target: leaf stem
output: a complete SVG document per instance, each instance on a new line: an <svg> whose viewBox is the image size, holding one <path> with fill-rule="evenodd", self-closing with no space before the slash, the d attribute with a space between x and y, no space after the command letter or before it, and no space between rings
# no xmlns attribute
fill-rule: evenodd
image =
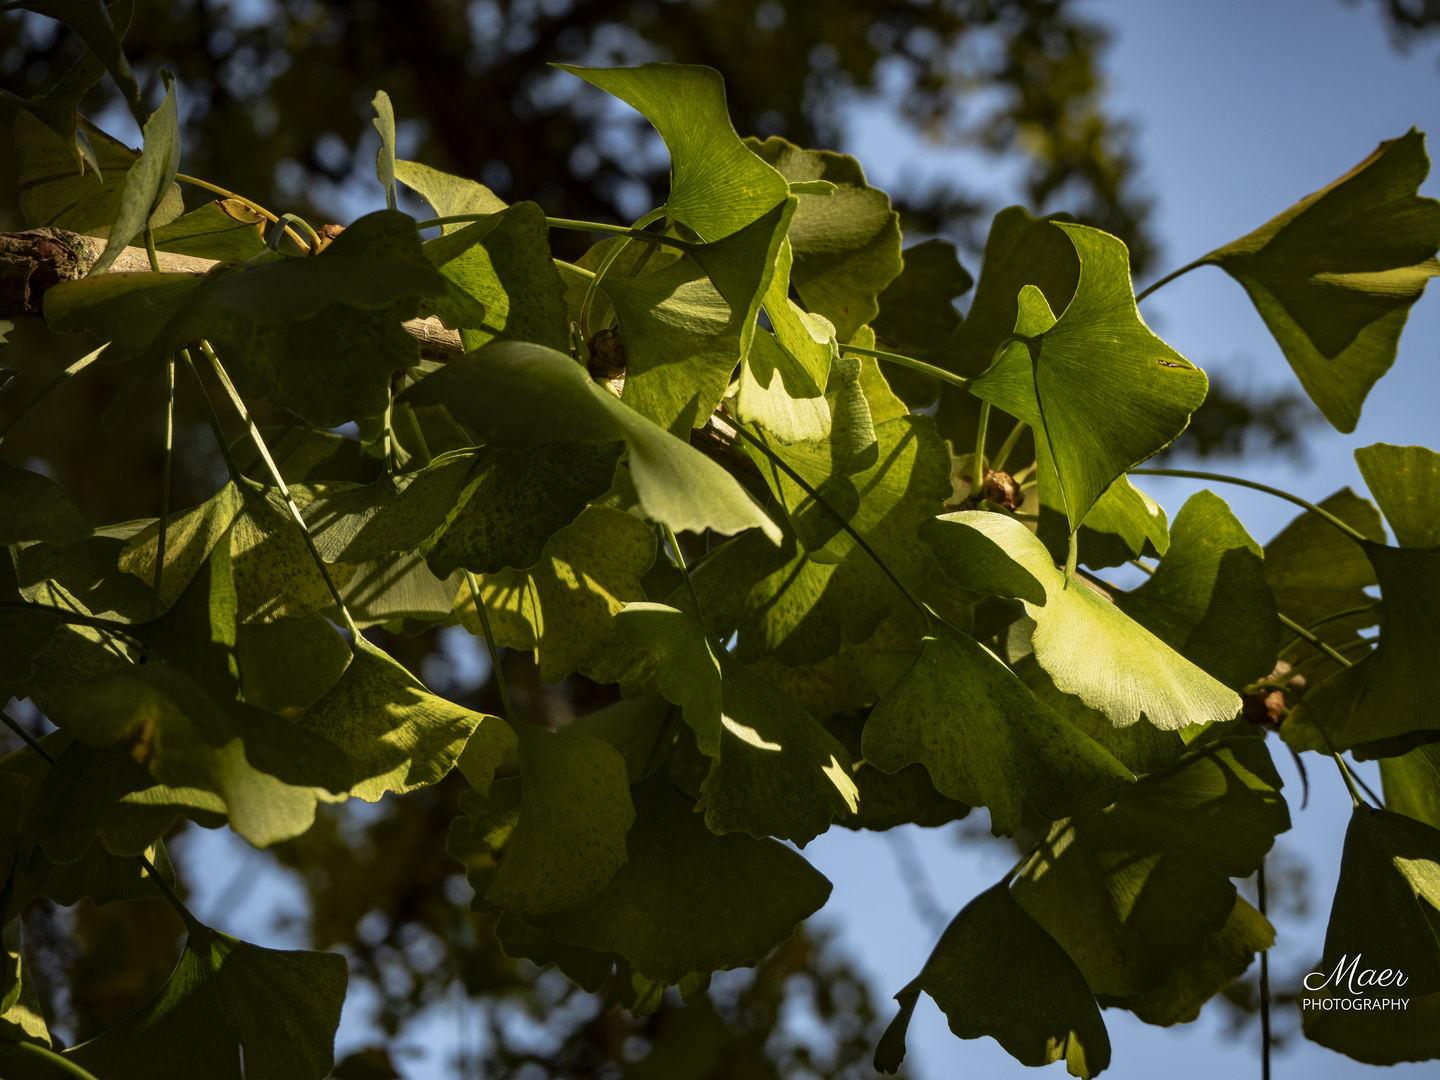
<svg viewBox="0 0 1440 1080"><path fill-rule="evenodd" d="M56 375L0 427L0 443L18 425L19 421L52 392L69 379L94 363L108 345L108 343L74 361Z"/></svg>
<svg viewBox="0 0 1440 1080"><path fill-rule="evenodd" d="M55 760L24 727L4 710L0 708L0 720L28 746L32 749L49 765L53 765Z"/></svg>
<svg viewBox="0 0 1440 1080"><path fill-rule="evenodd" d="M1017 420L1014 426L994 458L991 467L994 471L1000 471L1004 469L1010 455L1014 450L1020 439L1029 426L1024 420Z"/></svg>
<svg viewBox="0 0 1440 1080"><path fill-rule="evenodd" d="M736 431L763 454L819 505L825 508L922 616L928 629L934 626L935 617L928 607L911 591L879 556L860 533L806 481L783 459L741 425L737 424Z"/></svg>
<svg viewBox="0 0 1440 1080"><path fill-rule="evenodd" d="M175 378L174 361L172 357L166 364L167 405L166 410L164 458L162 472L162 488L160 514L158 525L157 550L149 608L149 619L157 617L161 593L162 575L165 559L172 476L174 420Z"/></svg>
<svg viewBox="0 0 1440 1080"><path fill-rule="evenodd" d="M990 402L982 400L977 426L977 438L976 447L972 469L972 492L980 489L984 486L985 464L985 451L991 408Z"/></svg>
<svg viewBox="0 0 1440 1080"><path fill-rule="evenodd" d="M971 380L954 374L940 367L900 354L865 348L846 343L840 345L841 350L882 359L924 373L968 391Z"/></svg>
<svg viewBox="0 0 1440 1080"><path fill-rule="evenodd" d="M99 1080L94 1075L73 1061L50 1049L33 1042L19 1041L11 1044L21 1052L33 1055L46 1061L78 1080Z"/></svg>
<svg viewBox="0 0 1440 1080"><path fill-rule="evenodd" d="M1298 637L1308 642L1345 667L1352 667L1353 663L1336 650L1322 640L1310 630L1284 614L1277 612L1279 621L1298 635Z"/></svg>
<svg viewBox="0 0 1440 1080"><path fill-rule="evenodd" d="M1370 604L1334 613L1323 618L1311 624L1308 628L1311 632L1324 625L1345 618L1357 615L1366 614L1376 609L1381 605L1378 600ZM1297 637L1286 645L1281 651L1280 655L1285 655L1300 641L1309 639Z"/></svg>
<svg viewBox="0 0 1440 1080"><path fill-rule="evenodd" d="M697 617L708 636L712 636L704 615L698 594L694 584L682 550L675 534L669 525L661 522L661 528L668 543L675 556L678 565L684 579L692 601L695 606Z"/></svg>
<svg viewBox="0 0 1440 1080"><path fill-rule="evenodd" d="M623 236L656 245L670 246L688 251L697 246L686 241L645 230L642 225L628 227L578 220L546 217L547 227L578 231L586 231L618 236ZM650 216L651 221L656 219Z"/></svg>
<svg viewBox="0 0 1440 1080"><path fill-rule="evenodd" d="M1133 468L1126 471L1131 475L1156 475L1206 480L1230 484L1254 489L1291 502L1319 516L1362 545L1371 542L1367 537L1341 519L1320 507L1283 490L1253 481L1227 475L1196 471L1152 468Z"/></svg>
<svg viewBox="0 0 1440 1080"><path fill-rule="evenodd" d="M202 340L199 345L229 397L234 408L247 427L252 440L263 458L270 476L284 499L313 559L349 630L358 638L359 630L337 588L305 522L258 428L209 342Z"/></svg>
<svg viewBox="0 0 1440 1080"><path fill-rule="evenodd" d="M1262 1041L1262 1080L1271 1080L1270 1055L1271 1037L1268 947L1260 951L1260 1006ZM1263 855L1257 872L1258 909L1263 918L1267 912L1267 896L1264 861Z"/></svg>
<svg viewBox="0 0 1440 1080"><path fill-rule="evenodd" d="M1166 284L1193 270L1209 263L1208 257L1199 259L1176 270L1148 286L1139 294L1135 296L1135 302L1138 303Z"/></svg>
<svg viewBox="0 0 1440 1080"><path fill-rule="evenodd" d="M159 273L161 269L154 239L154 229L147 225L143 232L148 259L150 263L152 271Z"/></svg>
<svg viewBox="0 0 1440 1080"><path fill-rule="evenodd" d="M197 186L226 198L242 203L272 223L280 223L280 217L252 200L211 183L192 176L177 173L174 178L177 181ZM309 251L309 245L286 224L285 230L298 247Z"/></svg>
<svg viewBox="0 0 1440 1080"><path fill-rule="evenodd" d="M595 294L609 269L628 245L631 238L628 233L608 251L596 271L594 276L588 283L582 301L578 322L582 336L587 343L591 337L590 318ZM632 229L639 233L646 226L663 215L663 209L656 209L642 217Z"/></svg>
<svg viewBox="0 0 1440 1080"><path fill-rule="evenodd" d="M230 447L219 418L198 369L195 365L188 349L181 349L179 355L189 371L199 392L214 437L232 482L239 484L243 476L231 454Z"/></svg>
<svg viewBox="0 0 1440 1080"><path fill-rule="evenodd" d="M465 573L467 582L487 646L491 661L503 710L507 719L514 725L520 723L511 702L497 646L477 579L472 571L466 569Z"/></svg>

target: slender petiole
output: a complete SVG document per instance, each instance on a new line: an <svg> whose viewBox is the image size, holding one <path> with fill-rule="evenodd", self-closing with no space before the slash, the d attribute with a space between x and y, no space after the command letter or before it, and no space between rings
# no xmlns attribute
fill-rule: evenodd
<svg viewBox="0 0 1440 1080"><path fill-rule="evenodd" d="M1166 284L1195 269L1208 264L1208 260L1202 258L1180 268L1153 283L1136 296L1135 300L1136 304Z"/></svg>
<svg viewBox="0 0 1440 1080"><path fill-rule="evenodd" d="M487 646L491 661L503 710L507 719L514 725L520 723L511 702L497 646L478 582L473 572L467 569L465 573L467 582Z"/></svg>
<svg viewBox="0 0 1440 1080"><path fill-rule="evenodd" d="M1015 424L993 460L991 467L994 471L1003 471L1010 456L1029 425L1024 420L1018 420Z"/></svg>
<svg viewBox="0 0 1440 1080"><path fill-rule="evenodd" d="M696 590L682 550L675 534L668 524L661 523L661 528L670 548L674 553L676 561L684 579L692 601L695 606L696 616L709 636L710 631L703 612L697 590Z"/></svg>
<svg viewBox="0 0 1440 1080"><path fill-rule="evenodd" d="M305 522L257 426L209 342L201 340L200 347L229 397L237 413L246 425L254 445L261 455L273 481L284 499L313 559L347 626L357 639L360 632L336 586Z"/></svg>
<svg viewBox="0 0 1440 1080"><path fill-rule="evenodd" d="M232 455L222 425L199 372L187 348L180 351L179 355L189 371L199 392L214 437L232 482L239 483L243 476Z"/></svg>
<svg viewBox="0 0 1440 1080"><path fill-rule="evenodd" d="M20 1052L40 1058L78 1080L99 1080L94 1075L73 1061L52 1050L35 1043L27 1042L15 1042L8 1044Z"/></svg>
<svg viewBox="0 0 1440 1080"><path fill-rule="evenodd" d="M1316 514L1362 545L1371 541L1367 537L1339 518L1320 507L1283 490L1246 479L1213 473L1185 470L1150 468L1133 468L1126 471L1131 475L1145 475L1166 476L1214 481L1254 489L1285 500Z"/></svg>
<svg viewBox="0 0 1440 1080"><path fill-rule="evenodd" d="M242 203L272 223L280 223L280 217L252 200L199 178L177 173L174 180L197 186L226 198ZM287 225L286 232L300 249L309 250L309 245Z"/></svg>
<svg viewBox="0 0 1440 1080"><path fill-rule="evenodd" d="M158 525L157 551L148 616L152 619L156 617L160 600L163 568L165 562L168 520L171 490L174 428L175 368L173 358L166 363L167 401L160 515Z"/></svg>
<svg viewBox="0 0 1440 1080"><path fill-rule="evenodd" d="M954 374L940 367L900 354L879 350L865 348L846 343L839 345L843 352L851 352L884 360L930 375L942 381L968 391L971 380Z"/></svg>
<svg viewBox="0 0 1440 1080"><path fill-rule="evenodd" d="M972 491L978 491L984 486L985 466L986 455L985 451L991 408L989 401L982 401L978 420L976 448L972 468Z"/></svg>

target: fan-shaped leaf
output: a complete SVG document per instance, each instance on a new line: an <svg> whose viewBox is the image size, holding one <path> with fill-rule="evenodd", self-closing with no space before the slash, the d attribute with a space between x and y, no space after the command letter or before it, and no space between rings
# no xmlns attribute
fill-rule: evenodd
<svg viewBox="0 0 1440 1080"><path fill-rule="evenodd" d="M1252 233L1206 255L1200 262L1217 264L1244 286L1307 393L1338 431L1353 432L1369 388L1390 368L1409 308L1421 296L1428 278L1440 272L1440 203L1416 193L1429 170L1423 135L1412 128L1405 136L1381 143L1377 150L1339 180L1304 199Z"/></svg>
<svg viewBox="0 0 1440 1080"><path fill-rule="evenodd" d="M90 536L92 528L82 512L65 488L49 478L31 470L0 463L0 547L30 541L43 541L53 544L65 544Z"/></svg>
<svg viewBox="0 0 1440 1080"><path fill-rule="evenodd" d="M924 640L918 657L885 694L870 715L861 736L864 760L891 774L913 763L924 764L937 790L955 800L988 807L995 835L1011 835L1020 824L1022 796L1051 820L1109 804L1132 776L1097 744L1050 712L985 646L939 622Z"/></svg>
<svg viewBox="0 0 1440 1080"><path fill-rule="evenodd" d="M835 185L830 194L800 194L798 207L788 235L794 254L793 283L809 311L828 319L841 340L850 341L860 326L873 321L879 309L875 297L901 273L899 216L891 208L888 195L868 185L858 161L848 155L802 149L776 136L762 141L747 137L745 144L793 184L820 181Z"/></svg>
<svg viewBox="0 0 1440 1080"><path fill-rule="evenodd" d="M585 370L570 357L536 344L497 341L446 366L405 391L398 399L416 405L444 403L460 421L472 425L489 440L525 451L561 438L604 443L625 439L630 451L629 468L642 511L678 531L704 532L706 528L728 535L757 525L778 543L779 529L737 482L720 466L621 403L613 394L594 385Z"/></svg>
<svg viewBox="0 0 1440 1080"><path fill-rule="evenodd" d="M648 64L630 68L594 68L556 65L633 106L651 122L666 143L671 159L671 189L665 204L652 217L664 214L685 224L707 243L730 235L747 226L787 198L790 186L782 175L747 148L735 132L727 111L723 78L713 67L675 64Z"/></svg>
<svg viewBox="0 0 1440 1080"><path fill-rule="evenodd" d="M1128 726L1144 715L1158 728L1170 730L1234 718L1240 707L1240 697L1194 665L1125 614L1081 578L1069 579L1055 566L1042 543L1019 522L999 514L964 512L941 517L921 525L920 532L952 579L973 591L1022 599L1037 625L1033 638L1035 657L1061 691L1078 696L1085 704L1108 715L1117 726Z"/></svg>
<svg viewBox="0 0 1440 1080"><path fill-rule="evenodd" d="M897 995L902 1010L883 1035L874 1056L877 1070L897 1073L905 1053L905 1034L920 991L928 993L945 1013L952 1032L964 1040L992 1036L1020 1063L1034 1067L1063 1059L1071 1076L1095 1077L1110 1064L1110 1043L1099 1009L1079 969L1059 944L1016 902L1004 881L979 894L950 922L918 976Z"/></svg>
<svg viewBox="0 0 1440 1080"><path fill-rule="evenodd" d="M1230 878L1252 874L1278 834L1290 827L1289 813L1279 792L1280 780L1262 740L1244 737L1215 742L1126 787L1112 806L1057 823L1015 884L1014 897L1067 950L1096 994L1121 999L1158 990L1174 969L1197 962L1211 938L1232 916L1237 894Z"/></svg>
<svg viewBox="0 0 1440 1080"><path fill-rule="evenodd" d="M88 271L98 275L108 269L157 212L172 188L180 157L178 108L173 74L162 69L160 73L166 92L162 103L144 124L142 154L126 174L124 190L115 219L111 223L105 250ZM115 52L120 52L116 39Z"/></svg>
<svg viewBox="0 0 1440 1080"><path fill-rule="evenodd" d="M1143 322L1136 308L1130 279L1128 251L1122 242L1098 230L1073 224L1057 224L1069 237L1082 264L1075 294L1059 319L1047 327L1050 317L1044 296L1031 285L1022 290L1015 332L1024 340L1010 344L995 364L971 385L974 393L1044 431L1056 470L1070 528L1075 530L1108 486L1128 468L1148 458L1176 438L1206 395L1206 376L1156 336Z"/></svg>
<svg viewBox="0 0 1440 1080"><path fill-rule="evenodd" d="M433 695L401 665L362 637L356 638L354 658L339 680L297 720L297 725L336 744L350 760L355 778L348 793L372 803L388 792L404 793L440 781L455 765L468 744L485 747L491 771L515 741L507 725L498 718L477 713Z"/></svg>
<svg viewBox="0 0 1440 1080"><path fill-rule="evenodd" d="M831 821L856 810L857 792L851 776L853 766L843 746L807 713L713 642L699 623L684 613L657 603L629 604L616 618L623 634L659 659L656 679L664 696L683 707L685 720L694 731L700 751L711 759L698 805L713 832L745 831L755 836L773 835L803 845L828 828Z"/></svg>

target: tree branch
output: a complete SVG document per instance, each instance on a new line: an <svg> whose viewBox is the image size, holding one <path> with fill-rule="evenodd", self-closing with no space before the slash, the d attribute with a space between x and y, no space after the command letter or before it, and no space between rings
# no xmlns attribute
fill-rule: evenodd
<svg viewBox="0 0 1440 1080"><path fill-rule="evenodd" d="M31 316L43 319L43 298L46 291L58 283L83 278L105 247L106 240L48 227L19 232L0 234L0 318ZM437 317L405 321L404 329L420 341L421 357L447 361L464 353L458 332L445 328ZM162 252L158 253L161 271L204 274L217 265L216 261ZM127 247L109 272L150 272L151 268L145 248Z"/></svg>

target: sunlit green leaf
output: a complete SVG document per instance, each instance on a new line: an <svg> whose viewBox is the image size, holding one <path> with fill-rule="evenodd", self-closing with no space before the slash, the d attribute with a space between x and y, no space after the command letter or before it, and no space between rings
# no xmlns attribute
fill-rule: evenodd
<svg viewBox="0 0 1440 1080"><path fill-rule="evenodd" d="M778 542L780 532L762 509L723 468L643 417L591 381L586 371L569 356L531 343L495 342L446 366L405 391L399 400L415 405L444 403L461 422L472 425L489 440L524 451L562 438L604 443L625 440L629 448L629 472L645 514L680 531L704 532L707 528L728 535L757 525Z"/></svg>
<svg viewBox="0 0 1440 1080"><path fill-rule="evenodd" d="M551 258L543 209L529 200L507 208L502 203L486 218L467 226L446 226L447 234L424 243L424 253L453 286L450 295L423 301L420 314L438 314L447 325L460 328L463 343L468 352L496 338L531 341L562 350L568 348L568 326L564 298L564 285ZM475 199L488 206L485 197L476 193L453 213L471 212Z"/></svg>
<svg viewBox="0 0 1440 1080"><path fill-rule="evenodd" d="M1132 484L1129 477L1121 475L1107 488L1086 515L1077 535L1077 564L1096 569L1119 565L1142 555L1154 557L1165 554L1169 544L1169 525L1165 510ZM1035 445L1037 486L1039 499L1037 533L1056 561L1062 563L1067 559L1070 531L1063 496L1047 443L1042 439ZM1028 503L1020 506L1021 512L1034 512Z"/></svg>
<svg viewBox="0 0 1440 1080"><path fill-rule="evenodd" d="M1004 881L980 893L961 910L947 927L918 976L896 995L902 1009L883 1036L874 1056L877 1070L897 1073L905 1054L905 1035L920 992L929 994L947 1017L951 1031L963 1040L991 1036L1022 1064L1034 1067L1063 1059L1071 1076L1093 1077L1110 1065L1110 1042L1097 1004L1080 970L1059 944L1016 901Z"/></svg>
<svg viewBox="0 0 1440 1080"><path fill-rule="evenodd" d="M126 172L124 189L115 219L111 222L106 248L89 270L89 274L100 274L107 270L159 210L173 185L180 159L179 118L174 76L163 68L160 73L166 90L162 103L144 124L141 158Z"/></svg>
<svg viewBox="0 0 1440 1080"><path fill-rule="evenodd" d="M1355 450L1356 461L1375 501L1395 535L1396 543L1402 548L1433 548L1440 544L1440 454L1421 446L1402 447L1379 443Z"/></svg>
<svg viewBox="0 0 1440 1080"><path fill-rule="evenodd" d="M742 229L786 199L790 191L786 178L746 147L735 132L727 110L723 78L711 67L675 64L648 64L630 68L594 68L557 65L631 105L651 122L666 143L671 159L671 190L661 212L689 226L705 243L718 240Z"/></svg>
<svg viewBox="0 0 1440 1080"><path fill-rule="evenodd" d="M1423 135L1412 128L1405 136L1381 143L1377 150L1340 179L1304 199L1252 233L1206 255L1200 262L1218 265L1243 285L1311 398L1338 431L1353 432L1370 387L1391 366L1410 306L1421 296L1428 278L1440 272L1435 256L1440 244L1440 203L1416 192L1429 170Z"/></svg>
<svg viewBox="0 0 1440 1080"><path fill-rule="evenodd" d="M1190 497L1179 512L1170 532L1171 543L1156 572L1136 590L1117 595L1114 602L1124 612L1201 669L1235 691L1268 675L1274 668L1282 632L1273 597L1265 579L1264 554L1222 499L1207 490Z"/></svg>
<svg viewBox="0 0 1440 1080"><path fill-rule="evenodd" d="M640 578L654 561L654 535L651 527L635 517L607 507L593 506L584 509L574 522L554 533L547 541L535 565L525 571L509 570L479 576L478 583L499 646L535 651L541 678L552 684L560 682L607 645L622 639L612 618L628 603L646 597ZM454 599L462 622L477 636L482 630L467 586Z"/></svg>
<svg viewBox="0 0 1440 1080"><path fill-rule="evenodd" d="M1251 875L1278 833L1290 828L1289 812L1279 792L1280 780L1262 740L1243 737L1211 743L1127 787L1110 807L1058 822L1017 880L1013 893L1022 906L1066 949L1095 993L1118 999L1158 990L1174 969L1199 960L1209 940L1231 918L1237 896L1231 878Z"/></svg>
<svg viewBox="0 0 1440 1080"><path fill-rule="evenodd" d="M1150 331L1136 310L1130 277L1128 251L1119 240L1096 229L1070 224L1055 224L1070 238L1080 259L1080 274L1074 297L1053 325L1043 292L1028 284L1021 294L1015 333L1025 339L1008 345L998 361L972 384L973 392L1044 432L1057 472L1071 530L1078 528L1089 510L1115 478L1175 440L1205 397L1206 376Z"/></svg>
<svg viewBox="0 0 1440 1080"><path fill-rule="evenodd" d="M1193 664L1125 614L1080 577L1068 581L1039 540L1019 522L999 514L963 511L921 525L920 536L934 551L949 577L973 591L1021 599L1037 625L1033 638L1035 657L1061 691L1078 696L1085 704L1106 714L1117 727L1133 724L1143 715L1154 725L1166 731L1233 718L1240 708L1240 697Z"/></svg>
<svg viewBox="0 0 1440 1080"><path fill-rule="evenodd" d="M385 191L387 205L390 210L397 210L395 145L396 139L394 110L388 95L384 90L378 90L371 103L376 112L376 117L372 119L372 123L380 137L381 145L377 151L376 164L377 177Z"/></svg>
<svg viewBox="0 0 1440 1080"><path fill-rule="evenodd" d="M632 603L616 617L623 633L635 644L655 654L660 661L656 677L661 691L669 700L684 707L684 718L693 730L700 750L712 760L696 806L713 832L745 831L755 836L774 836L804 844L827 829L832 820L855 811L858 794L851 778L852 764L846 749L815 720L710 639L701 625L685 613L659 604Z"/></svg>
<svg viewBox="0 0 1440 1080"><path fill-rule="evenodd" d="M509 728L500 718L476 713L432 694L396 661L361 637L356 639L354 657L337 683L299 717L297 725L338 745L352 764L354 779L348 793L371 803L389 792L403 793L440 781L455 765L462 752L481 730L480 741L494 748L494 761L515 743Z"/></svg>
<svg viewBox="0 0 1440 1080"><path fill-rule="evenodd" d="M157 250L206 259L250 259L264 250L264 217L237 199L222 198L209 202L155 230L154 238Z"/></svg>
<svg viewBox="0 0 1440 1080"><path fill-rule="evenodd" d="M90 148L99 173L76 173L75 142L61 139L28 112L17 113L13 126L19 191L18 200L22 218L29 227L52 226L88 235L107 235L118 214L130 169L135 166L140 155L85 119L79 118L77 129ZM162 226L183 213L183 202L178 186L171 185L147 223L154 227Z"/></svg>
<svg viewBox="0 0 1440 1080"><path fill-rule="evenodd" d="M939 622L922 643L920 654L873 709L861 735L864 760L891 774L913 763L924 764L936 788L951 799L988 807L995 835L1012 835L1020 823L1022 796L1051 820L1109 804L1131 777L1128 771L1089 738L1048 710L985 646Z"/></svg>
<svg viewBox="0 0 1440 1080"><path fill-rule="evenodd" d="M901 273L899 221L885 193L868 185L858 161L848 155L802 149L776 136L762 141L747 137L744 143L792 184L819 180L836 186L829 195L799 194L799 205L789 228L789 239L795 256L791 278L808 310L829 320L841 340L849 341L861 325L872 322L879 309L875 297Z"/></svg>
<svg viewBox="0 0 1440 1080"><path fill-rule="evenodd" d="M303 833L313 820L318 787L341 793L350 786L350 766L336 745L263 710L213 699L187 677L164 665L152 664L94 679L69 692L54 715L58 723L87 744L99 747L123 741L133 758L147 765L155 779L172 788L195 787L216 793L225 801L232 827L259 847Z"/></svg>
<svg viewBox="0 0 1440 1080"><path fill-rule="evenodd" d="M1440 744L1431 743L1414 748L1401 756L1381 758L1380 770L1387 809L1403 814L1440 829Z"/></svg>
<svg viewBox="0 0 1440 1080"><path fill-rule="evenodd" d="M437 216L457 216L469 214L495 214L505 210L508 205L486 187L475 181L451 175L418 163L396 159L394 166L396 178L420 195L434 210ZM464 223L451 223L441 227L444 233L459 232L468 226Z"/></svg>

